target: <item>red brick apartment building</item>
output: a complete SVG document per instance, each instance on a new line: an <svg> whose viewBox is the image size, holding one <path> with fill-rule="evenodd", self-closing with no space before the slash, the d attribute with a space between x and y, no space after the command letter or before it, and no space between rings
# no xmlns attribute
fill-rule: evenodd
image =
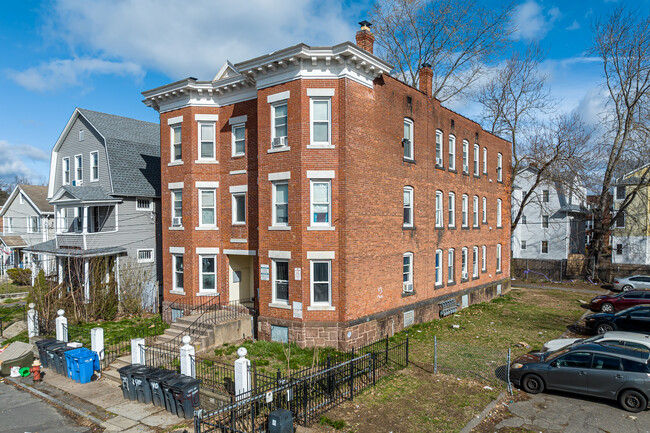
<svg viewBox="0 0 650 433"><path fill-rule="evenodd" d="M144 92L144 103L160 112L161 134L164 305L190 297L219 295L230 300L256 298L258 338L297 342L302 345L352 347L439 316L439 303L454 297L463 306L487 299L510 288L510 143L484 131L476 123L444 107L431 96L431 68L423 64L419 90L388 75L391 66L373 54L373 37L366 26L357 33L357 45L347 42L329 47L313 47L301 44L236 64L226 63L211 82L190 78Z"/></svg>

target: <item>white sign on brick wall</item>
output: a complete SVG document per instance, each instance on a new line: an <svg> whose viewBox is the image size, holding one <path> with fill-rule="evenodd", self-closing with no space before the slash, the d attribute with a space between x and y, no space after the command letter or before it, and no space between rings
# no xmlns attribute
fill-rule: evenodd
<svg viewBox="0 0 650 433"><path fill-rule="evenodd" d="M261 264L260 267L260 276L261 280L269 281L269 265Z"/></svg>
<svg viewBox="0 0 650 433"><path fill-rule="evenodd" d="M302 319L303 315L302 302L295 302L294 300L293 305L293 317Z"/></svg>
<svg viewBox="0 0 650 433"><path fill-rule="evenodd" d="M301 279L301 268L294 268L294 278L296 281L300 281Z"/></svg>

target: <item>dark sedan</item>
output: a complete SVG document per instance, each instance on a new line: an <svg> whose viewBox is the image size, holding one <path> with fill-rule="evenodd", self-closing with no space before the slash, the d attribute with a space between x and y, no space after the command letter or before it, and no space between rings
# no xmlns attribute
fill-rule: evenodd
<svg viewBox="0 0 650 433"><path fill-rule="evenodd" d="M602 334L606 332L617 330L625 331L638 332L646 334L650 334L650 305L632 307L614 314L612 313L599 313L586 316L585 321L585 326L590 333Z"/></svg>
<svg viewBox="0 0 650 433"><path fill-rule="evenodd" d="M650 353L619 347L605 346L589 343L549 353L531 353L517 358L510 366L510 381L530 393L537 394L547 389L574 393L604 398L618 401L622 408L631 412L639 412L647 409L650 389Z"/></svg>
<svg viewBox="0 0 650 433"><path fill-rule="evenodd" d="M650 304L650 291L634 290L636 291L628 291L620 294L612 295L601 295L592 299L590 305L590 309L597 312L600 311L608 313L624 310L633 306L645 304Z"/></svg>

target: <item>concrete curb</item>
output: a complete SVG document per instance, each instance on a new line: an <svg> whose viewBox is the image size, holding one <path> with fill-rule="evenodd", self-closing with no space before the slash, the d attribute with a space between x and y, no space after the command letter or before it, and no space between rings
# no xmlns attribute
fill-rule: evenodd
<svg viewBox="0 0 650 433"><path fill-rule="evenodd" d="M499 401L505 397L506 391L502 391L496 399L489 403L479 415L468 422L460 431L460 433L470 433L472 429L476 427L479 423L483 421L490 411L491 411L495 408Z"/></svg>
<svg viewBox="0 0 650 433"><path fill-rule="evenodd" d="M38 390L28 387L12 378L8 377L3 378L9 381L19 388L35 395L69 411L74 413L79 416L86 418L95 424L101 427L104 422L90 414L83 411L59 400L44 393Z"/></svg>

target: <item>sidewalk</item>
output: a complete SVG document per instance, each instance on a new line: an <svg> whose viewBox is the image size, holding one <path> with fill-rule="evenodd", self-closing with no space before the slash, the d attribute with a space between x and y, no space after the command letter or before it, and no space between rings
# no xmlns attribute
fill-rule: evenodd
<svg viewBox="0 0 650 433"><path fill-rule="evenodd" d="M124 399L120 386L112 380L102 379L85 384L80 384L49 369L43 369L45 375L42 383L32 384L32 378L13 380L20 386L56 404L81 416L86 417L109 432L141 433L193 431L192 420L186 420L170 414L163 408Z"/></svg>

